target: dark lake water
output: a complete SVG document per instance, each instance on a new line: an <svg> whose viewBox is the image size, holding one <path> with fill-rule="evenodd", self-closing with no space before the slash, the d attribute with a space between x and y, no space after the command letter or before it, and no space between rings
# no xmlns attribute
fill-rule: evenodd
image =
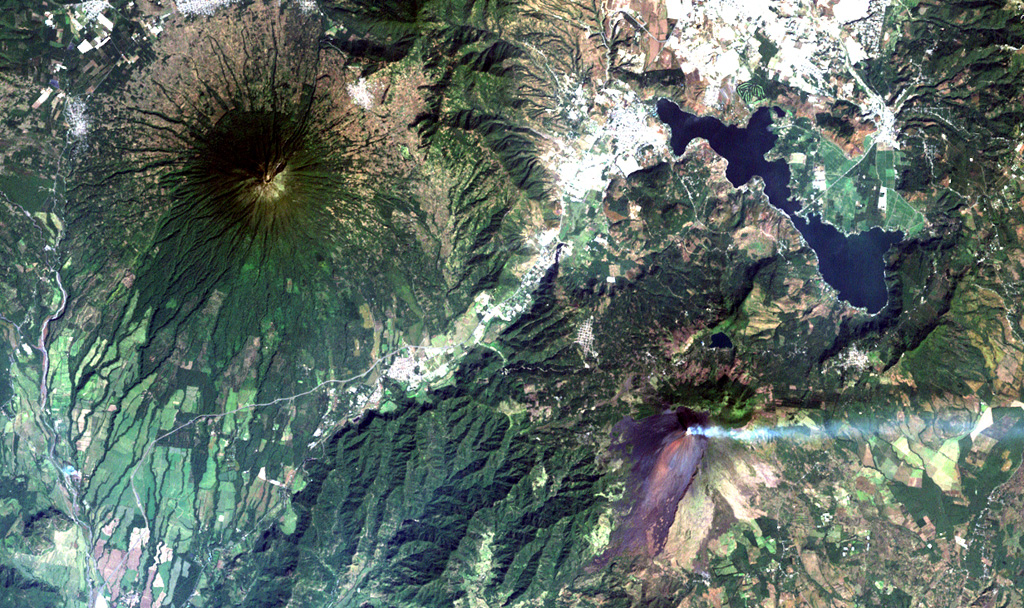
<svg viewBox="0 0 1024 608"><path fill-rule="evenodd" d="M820 272L825 282L837 290L840 298L873 314L882 309L887 302L887 290L884 279L884 255L890 246L903 239L901 231L885 231L878 227L848 237L813 213L806 219L796 214L802 204L790 197L788 164L782 160L768 161L763 157L775 144L777 136L769 130L772 120L771 111L766 107L759 108L751 117L746 127L726 125L714 117L700 117L684 112L672 101L662 98L657 103L658 117L671 127L670 145L676 155L681 155L694 138L706 139L714 151L728 161L726 175L733 187L739 187L755 176L761 177L765 184L764 190L771 204L786 213L808 244L817 254Z"/></svg>
<svg viewBox="0 0 1024 608"><path fill-rule="evenodd" d="M733 348L733 344L730 338L724 333L718 332L711 335L709 347L714 348L725 348L729 349Z"/></svg>

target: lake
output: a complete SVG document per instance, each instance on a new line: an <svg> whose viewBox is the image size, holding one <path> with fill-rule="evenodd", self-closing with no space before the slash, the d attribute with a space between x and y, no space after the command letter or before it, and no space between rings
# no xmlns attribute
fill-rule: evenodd
<svg viewBox="0 0 1024 608"><path fill-rule="evenodd" d="M671 129L670 144L675 155L681 155L692 140L699 137L707 140L714 151L727 160L726 177L734 187L742 186L755 176L761 177L765 184L764 191L772 205L786 213L807 243L816 253L820 272L824 281L837 290L840 298L873 314L881 310L887 302L884 256L889 247L903 239L901 231L886 231L878 227L854 235L845 235L813 213L806 218L796 214L802 205L790 196L789 182L791 174L787 163L782 160L768 161L763 157L774 145L778 138L770 129L772 122L771 110L763 106L751 116L746 127L725 124L713 117L701 117L684 112L673 101L663 98L657 102L657 114Z"/></svg>

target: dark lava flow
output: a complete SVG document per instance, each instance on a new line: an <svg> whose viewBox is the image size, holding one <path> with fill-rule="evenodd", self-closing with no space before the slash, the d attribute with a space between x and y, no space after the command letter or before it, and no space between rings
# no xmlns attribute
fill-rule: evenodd
<svg viewBox="0 0 1024 608"><path fill-rule="evenodd" d="M603 565L618 554L630 554L654 557L664 548L670 528L674 522L677 505L693 482L708 442L706 437L688 433L688 429L695 426L707 426L708 415L682 407L636 421L629 416L617 424L613 430L622 438L615 447L626 455L633 463L625 496L633 501L623 521L615 528L608 548L598 561Z"/></svg>
<svg viewBox="0 0 1024 608"><path fill-rule="evenodd" d="M888 295L884 275L884 255L890 246L903 239L901 231L885 231L878 227L848 237L813 213L808 219L795 214L801 207L800 202L790 198L788 163L782 160L768 161L763 157L774 145L778 137L770 131L771 113L767 107L760 108L751 117L746 128L725 124L713 117L700 117L684 112L672 101L662 98L657 103L658 117L671 127L670 143L675 155L681 155L694 138L705 138L713 150L728 161L726 176L735 188L760 175L765 184L764 190L771 204L786 213L808 244L817 254L819 269L824 280L837 290L840 298L873 314L885 307Z"/></svg>

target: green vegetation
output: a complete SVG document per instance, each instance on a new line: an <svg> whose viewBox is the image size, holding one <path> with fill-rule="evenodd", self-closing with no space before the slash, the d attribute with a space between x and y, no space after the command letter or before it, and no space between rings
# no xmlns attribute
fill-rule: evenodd
<svg viewBox="0 0 1024 608"><path fill-rule="evenodd" d="M847 158L843 150L812 127L808 119L800 118L784 130L773 152L789 160L792 173L791 185L794 189L794 196L802 202L807 212L822 214L823 220L836 226L846 233L866 231L877 225L887 230L901 230L906 237L913 237L923 230L925 223L924 215L908 203L897 189L896 176L897 168L902 163L903 154L894 150L881 150L869 140L865 142L866 152L855 158ZM794 155L801 155L799 162L795 162Z"/></svg>
<svg viewBox="0 0 1024 608"><path fill-rule="evenodd" d="M62 599L60 591L52 585L25 577L15 568L0 564L0 604L7 606L17 606L27 608L47 608L60 605Z"/></svg>
<svg viewBox="0 0 1024 608"><path fill-rule="evenodd" d="M1020 604L1018 590L996 588L1022 570L1021 409L1006 403L1019 398L1022 318L1020 184L1007 169L1007 145L1020 139L1020 24L993 4L916 2L889 7L886 58L857 65L899 113L900 150L866 141L852 158L863 125L859 107L842 101L781 122L775 154L792 168L794 197L847 232L879 226L907 234L888 257L892 307L876 317L851 312L835 300L792 226L753 189L734 189L701 149L668 161L648 145L637 157L643 168L579 196L562 195L548 171L586 147L593 157L622 152L612 137L591 138L618 93L646 101L667 90L694 96L705 83L670 66L627 78L623 51L639 49L641 14L609 36L602 4L344 0L318 3L326 16L300 15L295 3L241 3L207 16L161 18L155 2L105 7L117 31L103 50L65 52L68 43L96 35L95 24L72 36L68 8L55 8L55 27L45 29L20 6L0 17L0 62L46 57L2 76L42 86L57 57L66 60L61 91L96 89L86 108L94 120L86 138L48 141L40 129L61 128L58 105L10 111L3 136L19 147L0 186L0 605L84 607L88 589L101 589L112 606L166 593L164 606L601 606L621 608L791 603L896 606L959 598L965 603ZM681 405L699 409L719 425L792 428L791 439L757 443L712 440L660 557L622 555L600 569L596 562L635 496L625 494L626 464L609 431L625 416L641 417ZM737 92L747 103L788 98L762 67ZM781 51L759 32L754 42L764 65ZM968 433L982 411L993 424L973 441ZM709 348L710 334L727 332L733 348ZM42 329L61 302L58 277L69 296L66 310ZM44 143L66 155L46 161ZM42 197L57 182L52 210Z"/></svg>
<svg viewBox="0 0 1024 608"><path fill-rule="evenodd" d="M48 35L52 35L51 30L43 25L41 17L37 14L22 0L4 0L0 5L0 71L25 70L29 68L30 58L45 56L52 50L47 43Z"/></svg>
<svg viewBox="0 0 1024 608"><path fill-rule="evenodd" d="M10 175L0 175L0 191L10 199L18 201L19 205L30 212L41 211L51 194L52 182L35 175L16 176Z"/></svg>
<svg viewBox="0 0 1024 608"><path fill-rule="evenodd" d="M908 164L901 174L921 189L920 179L912 175L913 171L929 171L929 180L948 178L950 188L964 196L985 195L994 191L1004 168L1012 164L1012 148L1019 139L1024 107L1018 84L1024 76L1024 58L1011 50L1024 44L1024 30L1017 9L995 3L981 3L965 1L935 2L928 0L896 7L890 19L901 23L907 34L893 39L892 54L869 64L867 76L883 95L891 95L901 102L900 118ZM957 36L936 46L928 41L949 28L956 28ZM919 84L923 75L930 84Z"/></svg>
<svg viewBox="0 0 1024 608"><path fill-rule="evenodd" d="M334 438L324 456L311 471L311 483L292 501L299 518L294 533L286 534L278 527L267 533L258 550L234 562L214 594L223 605L268 606L290 601L306 605L322 605L335 597L353 605L386 596L390 606L452 606L458 599L474 598L488 605L501 605L545 597L551 590L565 586L598 551L585 540L601 512L603 482L587 451L574 447L576 434L569 428L539 429L501 414L479 400L485 396L455 390L429 403L403 402L392 416L373 415ZM457 386L478 386L479 380L461 374Z"/></svg>
<svg viewBox="0 0 1024 608"><path fill-rule="evenodd" d="M754 107L760 104L765 98L765 92L763 86L752 81L747 81L737 85L737 92L747 105Z"/></svg>
<svg viewBox="0 0 1024 608"><path fill-rule="evenodd" d="M766 36L760 30L755 33L755 37L759 44L760 64L763 66L767 66L769 62L773 59L778 52L778 47Z"/></svg>

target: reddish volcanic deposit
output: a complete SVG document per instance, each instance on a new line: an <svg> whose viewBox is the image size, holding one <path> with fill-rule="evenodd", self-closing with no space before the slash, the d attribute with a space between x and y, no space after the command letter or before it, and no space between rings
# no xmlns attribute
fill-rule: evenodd
<svg viewBox="0 0 1024 608"><path fill-rule="evenodd" d="M707 425L707 416L684 407L636 421L628 417L617 425L614 430L621 434L621 441L617 446L633 463L626 496L630 506L629 511L614 531L608 548L598 561L603 564L617 555L630 554L654 557L664 548L669 531L674 521L678 504L692 483L697 472L708 441L706 437L688 433L690 427Z"/></svg>

